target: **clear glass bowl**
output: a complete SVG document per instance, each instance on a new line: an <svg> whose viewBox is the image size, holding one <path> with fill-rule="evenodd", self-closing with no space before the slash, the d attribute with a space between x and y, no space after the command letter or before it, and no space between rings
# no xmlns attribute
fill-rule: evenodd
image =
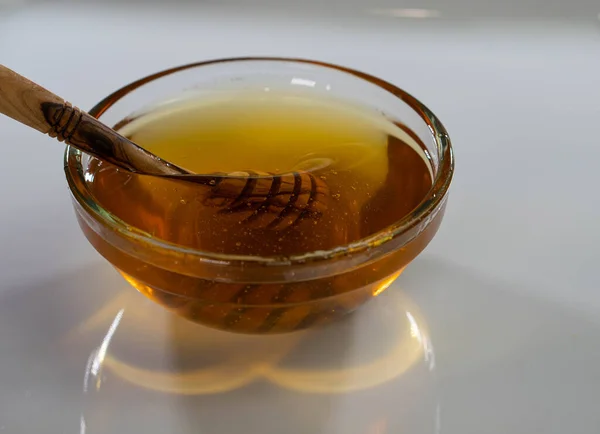
<svg viewBox="0 0 600 434"><path fill-rule="evenodd" d="M95 199L85 178L86 170L93 158L72 147L66 147L65 170L79 224L90 243L140 292L170 310L195 322L219 329L247 333L277 333L294 331L325 323L344 316L386 289L427 245L435 234L442 220L454 167L453 155L448 134L436 116L415 98L391 84L370 75L335 65L300 59L270 58L235 58L202 62L166 70L141 79L111 94L95 106L89 113L115 128L143 112L148 107L173 98L208 95L212 93L259 86L277 88L301 85L304 92L326 93L339 99L377 109L392 120L400 121L414 132L426 147L431 159L434 181L429 193L411 213L383 230L351 244L290 257L267 257L218 254L169 243L131 226L106 210ZM261 297L244 297L250 292L260 291Z"/></svg>

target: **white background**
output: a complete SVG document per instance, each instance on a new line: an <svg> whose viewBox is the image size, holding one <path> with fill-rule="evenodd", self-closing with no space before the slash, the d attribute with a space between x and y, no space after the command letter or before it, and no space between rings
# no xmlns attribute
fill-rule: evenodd
<svg viewBox="0 0 600 434"><path fill-rule="evenodd" d="M418 2L382 1L377 4L356 1L309 2L302 7L271 1L236 7L235 2L185 2L169 7L158 2L130 4L81 2L33 3L0 7L0 61L86 109L124 83L167 67L204 59L242 55L281 55L313 58L357 68L389 80L421 99L442 119L453 141L457 163L447 214L437 237L390 291L359 315L320 336L303 358L330 356L339 366L353 365L384 340L376 322L401 293L419 313L421 327L435 356L434 367L426 356L406 373L383 385L347 394L285 393L260 381L234 391L201 397L149 392L105 371L105 386L96 388L93 397L82 391L86 363L120 309L117 302L95 334L80 334L77 345L61 346L61 336L77 328L97 306L114 295L132 293L92 249L76 226L62 169L63 146L3 117L0 123L0 432L111 432L304 433L590 433L600 431L597 403L600 398L600 276L595 266L600 258L600 211L598 162L600 158L600 4L589 2ZM164 339L158 357L170 358L168 342ZM156 310L159 321L173 321Z"/></svg>

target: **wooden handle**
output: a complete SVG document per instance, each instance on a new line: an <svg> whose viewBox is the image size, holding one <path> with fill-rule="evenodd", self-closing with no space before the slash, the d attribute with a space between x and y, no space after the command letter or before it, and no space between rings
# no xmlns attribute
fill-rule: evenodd
<svg viewBox="0 0 600 434"><path fill-rule="evenodd" d="M243 212L247 214L240 223L253 224L270 229L280 230L293 226L310 216L317 219L326 207L324 200L329 196L328 186L310 174L292 173L284 175L261 174L252 172L208 175L194 174L165 161L143 149L93 117L54 94L4 66L0 64L0 112L30 127L67 143L89 154L129 171L152 175L159 175L207 186L211 189L207 200L222 208L222 213Z"/></svg>
<svg viewBox="0 0 600 434"><path fill-rule="evenodd" d="M51 92L0 64L0 112L30 127L67 143L85 152L130 171L156 175L171 175L184 174L188 172L159 158L140 147L85 112L67 102Z"/></svg>
<svg viewBox="0 0 600 434"><path fill-rule="evenodd" d="M41 108L42 103L64 104L64 101L57 96L4 66L0 64L0 112L12 118L45 134L51 130L51 126L49 125Z"/></svg>

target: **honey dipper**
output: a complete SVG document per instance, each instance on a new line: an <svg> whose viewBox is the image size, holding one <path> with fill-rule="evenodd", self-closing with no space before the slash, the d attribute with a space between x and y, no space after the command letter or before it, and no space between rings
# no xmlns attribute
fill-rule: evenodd
<svg viewBox="0 0 600 434"><path fill-rule="evenodd" d="M205 200L218 207L225 213L244 212L243 222L265 228L280 230L290 227L307 218L318 218L326 208L329 191L327 185L308 171L299 171L282 174L275 174L253 171L207 174L195 174L160 158L137 145L97 119L33 82L0 64L0 112L26 125L122 169L139 174L158 176L194 183L204 186L208 189Z"/></svg>

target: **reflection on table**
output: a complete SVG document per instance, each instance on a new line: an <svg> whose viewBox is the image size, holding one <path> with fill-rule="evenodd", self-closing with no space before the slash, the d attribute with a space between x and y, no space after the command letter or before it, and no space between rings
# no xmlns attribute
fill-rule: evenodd
<svg viewBox="0 0 600 434"><path fill-rule="evenodd" d="M330 326L289 334L264 336L233 334L198 326L153 304L124 284L123 288L98 307L63 337L62 344L71 347L97 342L84 368L82 431L106 433L135 428L137 432L162 432L157 427L179 433L195 432L199 426L208 433L234 432L247 428L244 432L281 433L343 432L348 433L385 433L390 432L437 433L439 429L439 414L434 381L435 358L425 322L415 305L397 288L381 293L374 301L346 319ZM387 417L394 411L393 424ZM395 427L401 420L403 427Z"/></svg>

